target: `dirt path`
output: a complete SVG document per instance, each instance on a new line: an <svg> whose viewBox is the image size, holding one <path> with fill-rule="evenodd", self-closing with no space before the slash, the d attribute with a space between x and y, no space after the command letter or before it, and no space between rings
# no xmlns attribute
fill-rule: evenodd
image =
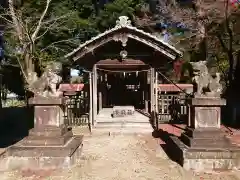
<svg viewBox="0 0 240 180"><path fill-rule="evenodd" d="M169 160L162 149L158 147L156 142L152 137L142 136L103 136L99 137L93 137L85 138L83 150L83 155L76 166L68 170L57 171L31 172L26 171L24 172L4 173L4 176L0 177L1 180L23 179L30 180L79 180L144 180L153 180L157 179L166 180L201 180L205 179L232 180L238 180L235 175L206 175L202 174L198 176L186 171L177 164Z"/></svg>
<svg viewBox="0 0 240 180"><path fill-rule="evenodd" d="M86 139L84 143L84 151L82 159L79 161L79 165L72 169L71 172L63 172L64 175L53 178L54 180L67 178L65 177L69 175L69 179L94 180L140 180L152 180L162 178L160 179L178 180L176 179L188 180L192 179L190 175L177 165L169 161L163 151L159 151L156 158L156 151L157 147L156 143L149 141L149 137L133 136L111 136L109 137L98 137Z"/></svg>

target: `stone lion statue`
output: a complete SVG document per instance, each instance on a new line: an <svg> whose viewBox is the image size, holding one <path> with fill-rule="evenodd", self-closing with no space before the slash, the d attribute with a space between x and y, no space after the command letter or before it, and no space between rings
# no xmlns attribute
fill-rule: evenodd
<svg viewBox="0 0 240 180"><path fill-rule="evenodd" d="M37 78L37 76L35 72L28 77L32 77L30 80L29 87L28 85L28 90L34 93L34 96L49 97L57 97L61 95L62 94L61 92L57 90L57 85L62 81L62 77L58 75L61 72L62 68L62 64L60 63L54 62L54 63L47 65L47 66L41 77Z"/></svg>
<svg viewBox="0 0 240 180"><path fill-rule="evenodd" d="M198 62L194 62L190 63L192 66L194 75L193 80L196 84L197 86L197 90L195 93L195 97L202 97L206 96L211 97L220 97L222 90L223 89L221 84L220 83L220 73L216 73L214 76L210 75L208 69L206 65L207 63L207 61L200 61Z"/></svg>

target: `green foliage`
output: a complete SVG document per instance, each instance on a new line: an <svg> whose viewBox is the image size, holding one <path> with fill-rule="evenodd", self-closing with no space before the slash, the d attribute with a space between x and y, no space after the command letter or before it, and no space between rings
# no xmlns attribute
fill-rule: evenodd
<svg viewBox="0 0 240 180"><path fill-rule="evenodd" d="M106 4L104 8L104 9L101 10L98 17L96 17L96 24L100 31L103 31L110 28L114 26L116 21L119 16L125 15L131 18L133 17L136 12L137 11L141 8L143 1L141 0L116 0L111 3Z"/></svg>
<svg viewBox="0 0 240 180"><path fill-rule="evenodd" d="M47 13L41 26L39 34L40 38L38 38L34 48L34 57L42 66L46 61L59 60L67 53L78 46L80 43L85 41L98 34L99 32L104 31L114 25L117 18L121 15L125 15L132 17L137 10L139 10L143 1L141 0L116 0L108 3L102 8L96 17L94 6L92 0L64 0L60 1L56 0L52 0ZM46 0L26 0L22 1L16 1L16 8L20 13L29 34L33 33L37 25L41 15L44 10L46 4ZM11 63L16 64L15 60L12 61L16 55L16 47L20 47L18 39L11 26L7 26L5 37L6 42L5 46L6 54L10 57Z"/></svg>
<svg viewBox="0 0 240 180"><path fill-rule="evenodd" d="M114 0L104 5L97 15L95 10L95 8L92 0L52 0L50 4L47 12L41 24L40 30L33 44L33 48L29 48L28 52L32 58L35 65L39 69L34 71L41 72L42 68L50 61L62 61L64 56L75 48L79 46L79 44L115 25L115 22L119 16L126 15L133 19L135 13L139 10L144 0ZM24 32L24 38L22 42L19 39L18 33L15 28L10 22L12 20L10 15L3 15L9 11L6 8L1 19L5 22L6 25L4 37L5 41L4 47L5 51L5 55L8 66L17 67L22 61L23 67L26 63L24 56L24 46L32 43L29 37L34 33L39 22L41 16L46 6L47 0L16 0L14 3L16 13Z"/></svg>
<svg viewBox="0 0 240 180"><path fill-rule="evenodd" d="M26 102L23 100L13 99L9 99L3 102L3 107L25 107L26 106Z"/></svg>

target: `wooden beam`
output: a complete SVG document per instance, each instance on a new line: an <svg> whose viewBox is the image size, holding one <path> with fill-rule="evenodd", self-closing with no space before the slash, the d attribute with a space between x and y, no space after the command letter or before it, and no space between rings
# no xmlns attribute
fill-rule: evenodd
<svg viewBox="0 0 240 180"><path fill-rule="evenodd" d="M156 44L156 42L149 40L145 39L147 38L142 38L136 35L129 33L128 32L127 37L130 39L136 40L136 41L154 49L159 52L163 55L170 59L174 60L176 58L177 54L178 53L173 51L175 50L173 50L166 45L164 44ZM109 36L104 38L103 38L96 43L95 43L92 45L87 45L83 48L75 53L74 52L73 61L76 61L84 56L89 53L92 53L93 55L94 50L98 48L99 47L103 46L111 41L115 40L113 36Z"/></svg>

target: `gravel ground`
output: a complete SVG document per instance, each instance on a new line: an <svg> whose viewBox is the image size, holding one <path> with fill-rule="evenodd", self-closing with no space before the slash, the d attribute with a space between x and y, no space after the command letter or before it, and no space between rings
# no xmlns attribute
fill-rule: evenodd
<svg viewBox="0 0 240 180"><path fill-rule="evenodd" d="M55 180L153 180L157 179L166 180L208 180L212 179L221 180L240 180L237 172L229 172L209 174L195 174L192 172L185 171L182 167L168 159L168 158L162 149L157 144L156 140L149 136L144 135L132 136L127 136L120 135L116 136L87 137L84 141L83 153L81 158L75 166L70 169L66 170L32 171L5 172L0 175L0 180Z"/></svg>

